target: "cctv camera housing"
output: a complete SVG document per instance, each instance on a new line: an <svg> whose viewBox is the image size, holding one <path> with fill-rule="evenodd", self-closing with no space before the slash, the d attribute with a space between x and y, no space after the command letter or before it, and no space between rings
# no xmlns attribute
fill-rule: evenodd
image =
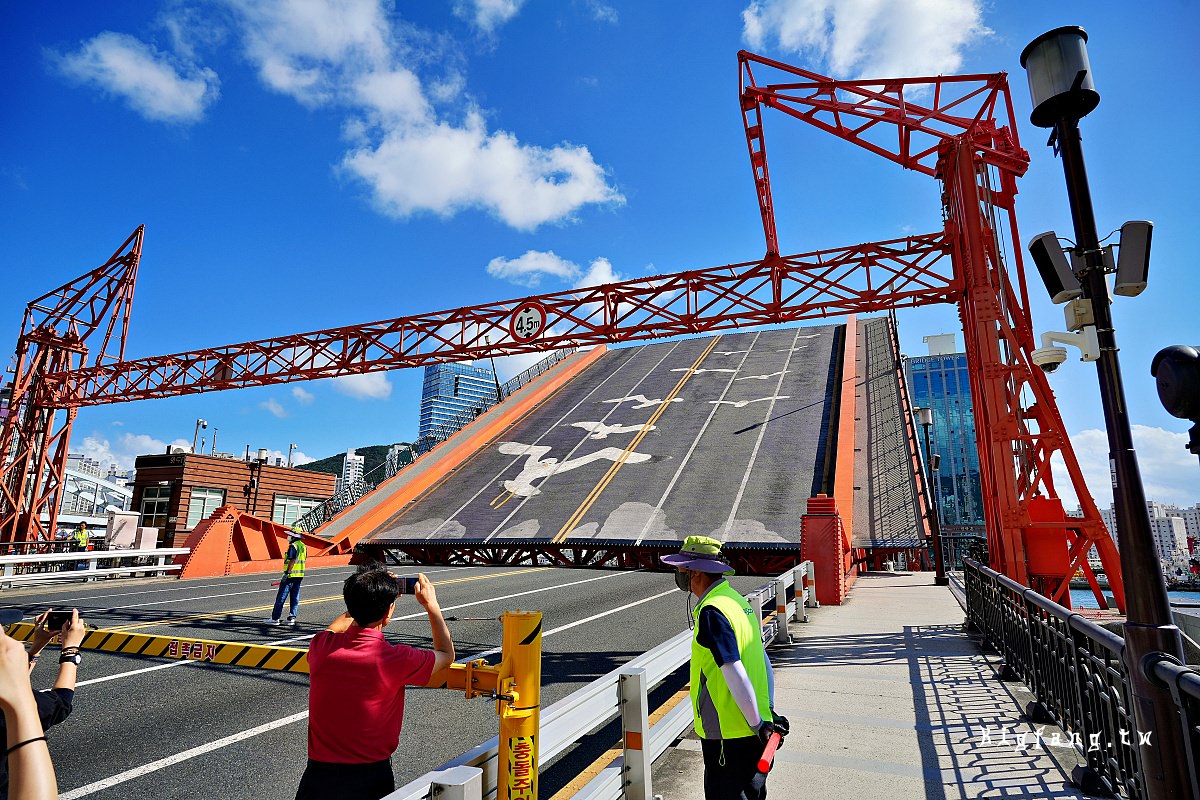
<svg viewBox="0 0 1200 800"><path fill-rule="evenodd" d="M1057 370L1067 359L1067 348L1050 346L1036 349L1032 352L1032 358L1034 365L1039 367L1047 373L1051 373Z"/></svg>
<svg viewBox="0 0 1200 800"><path fill-rule="evenodd" d="M1035 236L1028 245L1028 249L1037 267L1053 303L1061 304L1082 296L1082 289L1078 280L1075 276L1054 232L1048 231Z"/></svg>

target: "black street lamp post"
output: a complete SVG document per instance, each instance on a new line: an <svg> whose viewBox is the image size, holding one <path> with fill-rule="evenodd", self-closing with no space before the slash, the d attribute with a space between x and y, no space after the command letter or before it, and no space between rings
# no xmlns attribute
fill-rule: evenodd
<svg viewBox="0 0 1200 800"><path fill-rule="evenodd" d="M930 429L932 425L932 408L917 408L918 417L924 434L927 497L929 524L933 542L935 573L935 585L945 586L949 584L949 580L945 573L944 560L940 530L940 516L938 508L937 491L933 481L933 462L936 457L931 453L930 442Z"/></svg>
<svg viewBox="0 0 1200 800"><path fill-rule="evenodd" d="M1138 743L1147 799L1186 798L1190 793L1186 751L1179 713L1168 688L1157 684L1150 671L1158 660L1183 661L1182 640L1172 618L1165 584L1156 552L1124 395L1104 265L1082 152L1079 120L1099 104L1086 51L1087 32L1072 26L1053 30L1032 41L1021 54L1021 64L1027 70L1034 109L1030 120L1039 127L1054 128L1053 138L1062 158L1078 253L1083 256L1083 265L1076 274L1086 298L1090 299L1100 350L1097 366L1100 392L1108 438L1117 531L1127 606L1124 658L1135 720L1140 732L1152 732L1151 741Z"/></svg>

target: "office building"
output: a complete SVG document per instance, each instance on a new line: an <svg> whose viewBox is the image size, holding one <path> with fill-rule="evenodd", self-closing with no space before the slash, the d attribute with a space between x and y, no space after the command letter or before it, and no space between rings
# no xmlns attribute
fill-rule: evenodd
<svg viewBox="0 0 1200 800"><path fill-rule="evenodd" d="M984 524L979 461L969 379L969 370L966 353L956 352L954 333L924 337L923 341L929 346L929 356L905 357L904 368L913 406L932 408L933 423L930 430L930 450L941 457L939 467L934 476L934 492L944 533L984 534ZM924 450L924 431L918 423L917 434Z"/></svg>
<svg viewBox="0 0 1200 800"><path fill-rule="evenodd" d="M418 442L447 430L455 430L480 412L495 404L497 392L495 376L490 369L474 366L468 363L445 363L427 366L424 375L418 434Z"/></svg>

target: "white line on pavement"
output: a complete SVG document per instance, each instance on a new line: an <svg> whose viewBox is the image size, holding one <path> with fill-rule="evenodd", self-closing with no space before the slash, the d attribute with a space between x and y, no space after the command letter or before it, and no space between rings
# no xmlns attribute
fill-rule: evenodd
<svg viewBox="0 0 1200 800"><path fill-rule="evenodd" d="M555 634L596 620L665 596L676 593L678 589L673 589L597 614L541 633L543 639ZM473 654L467 659L459 660L473 660L502 652L502 648L493 648L493 649Z"/></svg>
<svg viewBox="0 0 1200 800"><path fill-rule="evenodd" d="M234 743L307 718L309 712L305 711L243 731L213 742L207 743L102 780L59 795L59 800L75 800L133 779L165 768Z"/></svg>

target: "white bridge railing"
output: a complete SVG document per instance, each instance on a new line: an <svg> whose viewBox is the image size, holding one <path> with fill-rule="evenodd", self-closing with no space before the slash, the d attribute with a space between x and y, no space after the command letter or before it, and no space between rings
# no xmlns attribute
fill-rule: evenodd
<svg viewBox="0 0 1200 800"><path fill-rule="evenodd" d="M189 548L159 548L155 549L89 551L60 554L53 553L12 555L0 556L0 589L36 584L90 580L103 576L161 574L181 569L181 565L167 562L168 558L189 553ZM43 567L48 571L33 571Z"/></svg>
<svg viewBox="0 0 1200 800"><path fill-rule="evenodd" d="M574 800L648 800L652 797L651 766L692 724L692 708L685 696L657 711L665 711L651 726L647 693L690 660L692 632L685 631L546 708L541 717L538 760L544 765L583 738L619 715L622 723L623 752L574 795ZM481 800L496 796L498 741L495 737L389 794L382 800ZM745 596L761 620L765 646L788 635L786 621L807 621L807 609L817 606L812 562L803 562ZM640 742L641 748L629 747Z"/></svg>

